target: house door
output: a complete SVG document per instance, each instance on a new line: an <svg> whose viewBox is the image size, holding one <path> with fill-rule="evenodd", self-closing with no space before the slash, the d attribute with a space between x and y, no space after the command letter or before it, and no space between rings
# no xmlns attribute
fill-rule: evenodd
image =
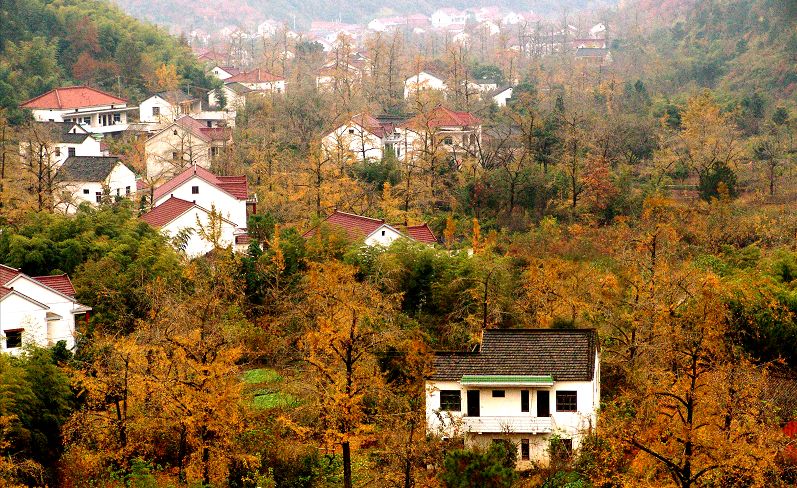
<svg viewBox="0 0 797 488"><path fill-rule="evenodd" d="M480 417L480 390L467 390L467 416L472 417Z"/></svg>
<svg viewBox="0 0 797 488"><path fill-rule="evenodd" d="M544 390L537 390L537 417L550 417L550 391Z"/></svg>

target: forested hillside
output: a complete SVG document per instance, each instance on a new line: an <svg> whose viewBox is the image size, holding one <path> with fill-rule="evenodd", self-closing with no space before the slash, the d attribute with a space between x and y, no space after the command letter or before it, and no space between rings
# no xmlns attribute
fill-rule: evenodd
<svg viewBox="0 0 797 488"><path fill-rule="evenodd" d="M141 23L107 2L88 0L4 0L0 9L0 107L11 110L10 118L17 119L20 115L15 109L17 104L57 86L72 84L88 84L136 101L160 84L187 83L206 87L210 84L189 48L157 27Z"/></svg>
<svg viewBox="0 0 797 488"><path fill-rule="evenodd" d="M728 0L707 2L688 0L658 2L641 0L627 4L619 13L617 47L625 48L635 64L649 76L663 91L673 94L695 87L703 87L729 92L751 94L757 91L770 97L787 99L797 94L797 2L790 0Z"/></svg>

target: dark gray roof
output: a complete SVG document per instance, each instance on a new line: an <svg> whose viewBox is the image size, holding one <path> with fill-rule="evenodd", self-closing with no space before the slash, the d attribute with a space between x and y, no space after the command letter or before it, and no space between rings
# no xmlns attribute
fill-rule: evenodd
<svg viewBox="0 0 797 488"><path fill-rule="evenodd" d="M166 91L157 93L157 96L171 103L180 103L188 101L196 100L196 97L190 96L186 94L181 90L170 90Z"/></svg>
<svg viewBox="0 0 797 488"><path fill-rule="evenodd" d="M224 85L239 95L243 95L252 91L252 90L242 84L238 82L234 82L230 83L227 83Z"/></svg>
<svg viewBox="0 0 797 488"><path fill-rule="evenodd" d="M594 375L597 346L597 332L593 329L493 329L485 330L479 352L440 352L435 354L434 363L434 372L429 379L441 381L459 381L463 375L552 375L555 381L591 381Z"/></svg>
<svg viewBox="0 0 797 488"><path fill-rule="evenodd" d="M91 136L90 134L85 131L77 133L69 133L70 130L78 124L68 122L45 122L52 132L54 140L59 143L76 144L80 144L87 138Z"/></svg>
<svg viewBox="0 0 797 488"><path fill-rule="evenodd" d="M607 55L610 50L602 48L578 47L576 51L576 57L603 57Z"/></svg>
<svg viewBox="0 0 797 488"><path fill-rule="evenodd" d="M117 157L111 156L106 157L102 156L72 156L67 158L63 165L60 167L56 175L57 181L80 182L104 182L108 176L116 165L121 160Z"/></svg>

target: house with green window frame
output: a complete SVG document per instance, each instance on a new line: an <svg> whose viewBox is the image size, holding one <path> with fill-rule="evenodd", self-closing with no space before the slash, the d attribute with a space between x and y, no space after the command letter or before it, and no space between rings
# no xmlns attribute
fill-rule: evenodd
<svg viewBox="0 0 797 488"><path fill-rule="evenodd" d="M568 452L579 448L583 436L596 426L600 392L600 360L597 332L593 329L494 329L484 331L481 343L476 350L469 352L439 352L435 354L433 372L426 380L426 412L428 433L442 437L463 437L467 447L485 447L492 442L510 442L518 450L518 468L528 468L532 462L545 463L550 459L552 446Z"/></svg>

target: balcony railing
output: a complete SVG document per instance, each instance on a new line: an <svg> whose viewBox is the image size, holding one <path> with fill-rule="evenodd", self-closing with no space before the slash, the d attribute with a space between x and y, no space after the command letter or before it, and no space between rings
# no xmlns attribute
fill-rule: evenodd
<svg viewBox="0 0 797 488"><path fill-rule="evenodd" d="M502 416L470 417L462 417L464 429L474 433L527 433L531 434L546 433L552 432L552 422L550 417L534 417L528 416L520 417Z"/></svg>

